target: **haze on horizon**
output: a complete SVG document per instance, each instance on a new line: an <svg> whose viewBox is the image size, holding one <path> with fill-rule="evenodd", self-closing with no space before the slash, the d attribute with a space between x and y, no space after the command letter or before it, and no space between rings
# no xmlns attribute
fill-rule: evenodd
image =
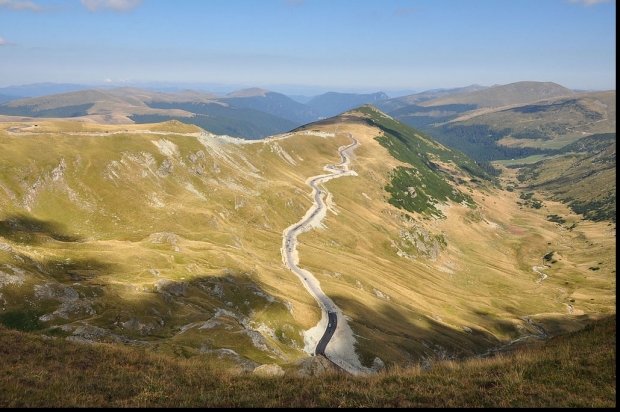
<svg viewBox="0 0 620 412"><path fill-rule="evenodd" d="M526 0L515 2L488 0L379 0L225 0L172 2L160 0L0 0L0 86L46 82L120 85L153 82L179 84L197 83L275 88L292 94L331 89L358 91L395 90L501 84L525 80L552 81L574 89L615 89L615 0Z"/></svg>

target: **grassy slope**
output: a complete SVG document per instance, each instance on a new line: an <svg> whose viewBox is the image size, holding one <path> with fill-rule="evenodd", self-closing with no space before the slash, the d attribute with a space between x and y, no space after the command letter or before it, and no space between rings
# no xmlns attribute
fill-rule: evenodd
<svg viewBox="0 0 620 412"><path fill-rule="evenodd" d="M311 297L299 292L299 284L280 264L281 230L301 217L310 203L304 181L307 175L320 174L322 165L337 159L338 144L349 140L304 136L304 145L297 144L295 137L281 143L220 147L229 160L219 157L192 137L171 133L164 136L128 132L106 136L70 136L64 130L81 128L69 123L38 124L32 135L16 137L1 135L0 190L9 195L0 198L0 243L0 277L11 278L24 270L23 284L3 285L0 306L10 314L4 322L29 325L32 317L62 311L36 327L47 334L56 326L69 324L74 330L84 324L96 326L128 339L145 340L165 351L212 349L227 347L257 362L270 362L273 354L255 349L244 325L225 315L214 328L177 333L183 325L210 320L220 307L244 316L258 328L262 323L275 332L275 339L265 334L266 344L284 352L279 362L300 357L301 328L309 328L318 318L318 309ZM53 283L56 293L52 299L36 299L34 285ZM154 143L166 141L177 147L178 155L164 156ZM276 147L285 149L298 162L295 168L277 154ZM253 177L244 157L260 168L260 178ZM172 293L156 289L156 282L170 281ZM63 304L74 289L80 298ZM38 150L43 140L49 150ZM134 125L143 129L148 125Z"/></svg>
<svg viewBox="0 0 620 412"><path fill-rule="evenodd" d="M553 198L566 203L577 213L581 213L587 218L597 221L608 220L615 222L616 208L616 185L615 181L616 167L616 137L615 133L588 136L565 147L562 151L563 155L541 161L531 165L522 167L519 173L519 180L530 190L543 190L550 193Z"/></svg>
<svg viewBox="0 0 620 412"><path fill-rule="evenodd" d="M432 125L425 129L438 137L442 143L463 151L476 160L493 160L517 158L537 154L551 153L581 138L586 134L595 134L615 131L615 91L575 95L574 97L552 99L548 101L514 107L491 110L481 114L466 116L444 124Z"/></svg>
<svg viewBox="0 0 620 412"><path fill-rule="evenodd" d="M281 119L285 119L298 124L308 123L318 118L318 115L309 107L301 103L295 101L288 97L279 93L269 92L258 96L234 97L228 97L220 99L233 107L240 108L254 109L261 112L270 114Z"/></svg>
<svg viewBox="0 0 620 412"><path fill-rule="evenodd" d="M546 204L539 210L519 207L519 195L466 182L456 187L476 201L477 209L454 203L436 205L447 218L436 220L392 206L385 188L394 169L411 165L394 158L375 138L383 134L358 112L312 127L324 132L338 132L337 137L297 134L287 139L244 145L224 144L206 149L194 136L145 134L138 131L162 126L135 125L104 128L115 135L75 136L66 132L105 127L68 122L4 125L26 131L20 135L0 132L0 190L9 195L0 198L4 234L0 251L0 280L20 279L16 269L25 271L23 284L2 286L0 304L13 314L4 323L28 326L34 315L67 314L42 322L40 333L85 335L82 327L89 324L163 352L189 356L226 347L255 362L290 363L302 357L300 332L317 323L319 310L294 277L282 267L280 252L282 230L299 219L311 204L306 178L324 172L322 166L337 161L337 147L349 143L348 132L360 140L351 168L359 174L330 181L326 185L333 195L324 229L300 235L300 264L313 272L348 317L358 338L358 351L368 365L377 355L388 364L415 364L425 359L470 355L534 331L525 316L550 329L573 329L584 320L567 314L568 303L578 315L615 312L615 241L603 224L586 225L557 205ZM546 270L550 277L539 285L532 269L553 248L559 260ZM285 353L279 357L252 344L244 319L261 332L266 344ZM41 300L34 297L34 286L50 282L57 288L56 299ZM550 213L565 216L568 225L579 222L571 232L545 219ZM179 334L182 326L212 320L210 329L191 329ZM176 145L178 155L164 155L156 144ZM436 156L431 161L452 173L459 171ZM247 317L214 316L222 308ZM164 279L173 282L159 291L155 285ZM39 220L14 219L23 215ZM246 160L258 170L253 173ZM39 150L44 141L48 150Z"/></svg>
<svg viewBox="0 0 620 412"><path fill-rule="evenodd" d="M399 368L366 378L355 378L338 374L316 377L301 378L290 375L276 378L260 378L250 375L232 375L219 371L203 359L180 360L133 349L101 344L85 345L46 339L0 328L0 407L61 407L71 406L94 407L408 407L614 407L616 403L615 336L616 328L614 316L598 322L582 331L552 339L547 343L491 358L458 362L437 362L428 370Z"/></svg>
<svg viewBox="0 0 620 412"><path fill-rule="evenodd" d="M18 100L5 104L0 104L0 115L29 116L40 118L58 118L83 117L106 123L127 123L132 120L138 123L148 123L161 122L174 119L197 125L214 133L255 139L286 131L314 119L309 108L293 101L282 95L273 93L267 98L237 98L217 100L212 96L206 94L189 92L176 94L169 94L129 88L107 90L85 90L48 96Z"/></svg>
<svg viewBox="0 0 620 412"><path fill-rule="evenodd" d="M267 136L288 131L299 125L302 122L296 122L248 107L230 107L215 103L189 103L150 102L149 107L160 109L180 109L197 115L187 118L174 118L183 122L194 124L216 134L254 139L258 139ZM134 114L129 117L136 123L153 123L173 119L174 117L162 115L146 115Z"/></svg>
<svg viewBox="0 0 620 412"><path fill-rule="evenodd" d="M390 195L384 188L390 183L392 170L410 165L392 157L376 138L384 133L381 129L369 126L364 114L355 111L323 123L325 127L336 127L339 131L352 133L362 143L355 153L352 168L359 175L331 181L326 185L333 194L333 213L329 213L325 221L326 229L301 235L300 263L317 275L323 288L351 319L352 328L358 336L358 349L364 358L371 361L375 355L384 360L399 359L399 363L414 363L425 358L470 355L507 339L514 339L530 329L524 318L536 314L536 321L544 326L561 325L571 330L576 319L566 315L571 298L577 314L615 311L615 239L608 236L605 225L595 225L585 234L580 227L569 233L546 219L547 214L570 214L559 205L547 203L539 210L519 206L519 195L491 187L484 189L466 180L472 177L462 174L463 183L455 185L458 190L471 196L477 205L476 209L452 202L436 205L447 218L439 219L397 208L388 202ZM562 254L562 260L548 268L549 278L541 284L536 282L538 276L531 270L550 249ZM587 267L602 261L601 270L592 273ZM444 167L453 174L459 170L443 162ZM568 225L579 218L571 214Z"/></svg>
<svg viewBox="0 0 620 412"><path fill-rule="evenodd" d="M469 92L442 96L432 100L421 103L426 106L433 106L451 104L475 104L481 107L498 107L513 104L525 104L536 101L575 94L574 92L555 83L549 82L542 82L523 81L503 85L499 85Z"/></svg>
<svg viewBox="0 0 620 412"><path fill-rule="evenodd" d="M465 202L473 206L473 202L470 197L452 186L449 180L465 183L464 178L471 181L471 176L462 173L463 170L474 176L490 179L490 176L468 157L462 154L438 144L418 131L388 117L370 107L364 107L358 110L367 116L368 123L382 130L383 135L376 137L381 145L388 149L389 153L398 160L410 164L414 168L398 167L393 171L390 185L386 186L386 190L391 193L390 203L397 207L406 209L407 211L441 216L441 212L433 205L437 202L444 202L448 199L458 203ZM455 173L451 174L440 168L440 164L447 164ZM414 188L416 193L411 193L409 188ZM460 178L455 177L460 170Z"/></svg>

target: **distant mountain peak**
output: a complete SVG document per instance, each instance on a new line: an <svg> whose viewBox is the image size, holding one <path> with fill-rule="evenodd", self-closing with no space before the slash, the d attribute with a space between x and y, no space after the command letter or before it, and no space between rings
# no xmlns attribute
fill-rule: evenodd
<svg viewBox="0 0 620 412"><path fill-rule="evenodd" d="M424 106L435 106L451 104L475 104L479 107L499 107L508 105L525 104L550 98L573 95L574 92L556 83L550 82L528 81L520 81L502 85L494 85L490 87L477 90L472 90L465 93L451 94L437 97L420 103Z"/></svg>
<svg viewBox="0 0 620 412"><path fill-rule="evenodd" d="M271 93L270 91L265 89L259 88L245 88L247 89L243 89L232 92L228 94L227 93L227 97L249 97L266 96L266 94Z"/></svg>

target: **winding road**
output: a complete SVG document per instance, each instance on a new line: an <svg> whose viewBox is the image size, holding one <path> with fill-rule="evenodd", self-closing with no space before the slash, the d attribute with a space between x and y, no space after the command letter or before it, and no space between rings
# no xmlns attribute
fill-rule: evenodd
<svg viewBox="0 0 620 412"><path fill-rule="evenodd" d="M343 368L343 364L336 359L330 359L325 351L338 326L338 317L342 315L339 309L329 297L320 289L320 282L308 271L299 267L299 260L297 250L297 236L318 226L326 215L327 207L323 195L328 193L325 188L319 188L320 185L332 179L347 176L357 176L354 171L349 170L350 156L353 150L360 144L350 133L349 137L354 141L350 145L339 147L338 152L342 161L338 165L326 165L323 169L331 173L311 177L306 182L312 189L313 204L301 220L284 230L283 235L282 255L285 266L293 272L299 278L303 285L318 303L322 311L322 323L327 317L327 324L324 332L314 350L314 354L324 356ZM342 317L342 323L346 322Z"/></svg>

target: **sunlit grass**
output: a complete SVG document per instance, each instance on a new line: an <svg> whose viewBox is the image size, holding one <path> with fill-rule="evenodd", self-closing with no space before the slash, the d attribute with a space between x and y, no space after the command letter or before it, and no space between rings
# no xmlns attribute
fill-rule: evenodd
<svg viewBox="0 0 620 412"><path fill-rule="evenodd" d="M297 377L291 369L284 377L261 378L248 374L224 373L218 360L195 356L187 360L149 353L138 348L122 348L104 344L82 345L55 339L44 339L21 332L0 329L0 407L69 407L74 406L97 407L109 406L132 407L458 407L615 407L616 391L615 350L615 316L601 321L581 332L553 339L547 343L486 359L435 362L426 367L396 367L373 376L356 378L339 373L331 373L318 377Z"/></svg>

